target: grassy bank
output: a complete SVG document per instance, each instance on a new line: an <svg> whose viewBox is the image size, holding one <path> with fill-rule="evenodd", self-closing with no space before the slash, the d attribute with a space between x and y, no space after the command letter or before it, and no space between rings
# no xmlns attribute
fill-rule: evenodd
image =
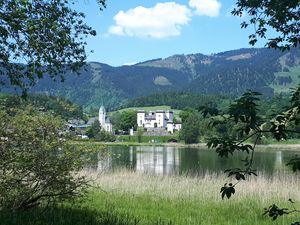
<svg viewBox="0 0 300 225"><path fill-rule="evenodd" d="M269 218L263 215L263 208L277 202L280 206L289 207L287 199L299 200L299 188L300 180L295 176L290 175L286 176L279 175L272 179L262 175L251 181L244 182L239 185L237 193L229 200L221 200L219 192L220 188L228 179L223 176L208 174L202 177L191 177L187 176L177 177L169 177L153 176L127 171L121 171L110 174L89 174L97 188L92 188L87 199L75 205L69 205L63 208L52 209L44 211L37 210L32 212L15 215L9 211L0 213L1 224L12 225L22 224L27 225L31 224L52 225L84 224L99 225L105 224L132 225L136 224L143 225L163 224L198 225L271 225L287 225L297 220L297 214L285 216L274 222Z"/></svg>
<svg viewBox="0 0 300 225"><path fill-rule="evenodd" d="M177 143L149 142L140 142L142 143L134 142L129 142L125 141L121 142L99 142L91 140L80 140L78 141L72 141L71 143L80 147L84 149L84 150L89 149L97 149L95 150L104 149L106 145L107 146L170 146L184 148L184 147L199 148L207 148L207 147L206 143L191 144L187 144L180 142L181 143ZM269 144L263 144L257 145L257 151L264 151L268 150L272 151L274 150L289 151L299 151L300 147L300 143L299 143L295 142L273 142Z"/></svg>
<svg viewBox="0 0 300 225"><path fill-rule="evenodd" d="M298 178L292 175L286 176L279 175L272 179L262 175L258 178L248 182L245 182L238 186L237 194L231 200L221 200L219 192L220 188L228 179L222 176L213 175L206 175L203 177L164 177L145 175L126 171L122 171L114 174L103 174L100 176L95 176L94 180L100 187L91 193L89 205L96 209L114 208L118 213L129 215L133 215L140 221L139 224L226 224L230 225L279 224L288 224L296 220L297 215L287 216L279 219L273 224L267 216L262 216L263 208L268 206L273 203L277 203L282 206L288 206L287 199L292 198L299 201L299 186L300 182Z"/></svg>
<svg viewBox="0 0 300 225"><path fill-rule="evenodd" d="M167 142L171 139L174 139L178 141L178 136L173 135L167 136L141 136L139 141L139 137L137 136L124 135L120 136L117 136L117 140L120 142L128 142L139 143L140 140L140 143L169 143Z"/></svg>

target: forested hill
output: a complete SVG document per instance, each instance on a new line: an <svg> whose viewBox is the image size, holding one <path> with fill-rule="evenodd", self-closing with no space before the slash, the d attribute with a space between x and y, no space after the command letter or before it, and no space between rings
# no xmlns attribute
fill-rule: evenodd
<svg viewBox="0 0 300 225"><path fill-rule="evenodd" d="M230 101L232 100L231 96L208 95L200 94L189 93L177 92L171 92L167 93L158 93L130 100L128 102L125 106L125 108L134 107L144 107L162 105L167 105L174 109L180 109L182 110L186 108L190 108L199 109L204 106L216 107L221 108L224 106L228 106Z"/></svg>
<svg viewBox="0 0 300 225"><path fill-rule="evenodd" d="M97 108L103 103L108 110L113 110L125 104L128 100L157 93L168 92L185 92L211 94L218 94L239 95L247 89L254 89L269 95L276 93L289 91L289 88L294 86L300 82L300 49L294 49L288 52L282 52L264 48L260 49L242 49L224 52L211 55L195 54L185 55L176 55L163 59L155 59L129 66L112 67L108 65L95 62L88 63L82 70L79 76L75 74L67 73L65 83L53 82L48 78L42 80L30 91L33 92L61 95L87 108Z"/></svg>

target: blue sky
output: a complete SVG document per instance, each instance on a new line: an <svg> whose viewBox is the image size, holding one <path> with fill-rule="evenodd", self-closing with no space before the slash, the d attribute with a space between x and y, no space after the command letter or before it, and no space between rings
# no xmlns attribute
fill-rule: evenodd
<svg viewBox="0 0 300 225"><path fill-rule="evenodd" d="M86 13L86 22L97 31L97 36L88 38L88 50L93 50L94 53L88 53L88 61L95 61L105 63L116 66L144 61L157 58L164 58L176 54L184 54L197 53L210 54L235 49L251 47L248 43L248 35L252 32L254 28L250 26L246 29L241 29L240 24L244 18L233 17L230 12L236 2L233 0L180 0L176 1L134 0L127 1L121 0L115 1L111 0L107 0L107 8L100 12L95 0L84 0L76 5L76 9ZM258 42L256 47L260 47L264 46L264 40Z"/></svg>

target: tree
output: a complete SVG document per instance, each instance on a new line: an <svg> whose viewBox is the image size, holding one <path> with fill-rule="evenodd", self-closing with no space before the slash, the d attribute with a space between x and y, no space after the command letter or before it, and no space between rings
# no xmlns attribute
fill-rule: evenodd
<svg viewBox="0 0 300 225"><path fill-rule="evenodd" d="M233 15L242 17L245 13L250 17L249 21L245 21L241 23L241 27L244 28L248 27L250 24L254 25L255 32L249 36L249 43L254 46L258 39L259 38L267 38L267 30L272 27L276 32L275 37L269 38L266 45L270 48L278 49L283 50L288 50L293 47L297 47L300 42L300 8L299 1L297 0L281 1L283 0L237 0L236 6L232 13Z"/></svg>
<svg viewBox="0 0 300 225"><path fill-rule="evenodd" d="M198 143L199 139L200 131L199 125L200 127L199 120L199 116L195 113L190 113L183 121L182 128L180 131L179 137L180 139L185 141L185 143L190 144L194 143Z"/></svg>
<svg viewBox="0 0 300 225"><path fill-rule="evenodd" d="M115 141L115 136L109 132L108 132L101 128L99 121L100 120L96 120L92 125L91 128L90 126L86 132L86 133L89 138L93 138L98 141L107 141L111 142Z"/></svg>
<svg viewBox="0 0 300 225"><path fill-rule="evenodd" d="M69 144L64 138L60 137L60 132L64 125L63 121L56 117L35 111L31 108L20 111L13 117L10 116L3 111L0 111L1 120L0 129L0 209L25 210L40 205L47 205L73 198L82 194L87 186L87 180L77 173L83 168L84 162L82 151Z"/></svg>
<svg viewBox="0 0 300 225"><path fill-rule="evenodd" d="M233 168L225 170L229 177L234 177L236 181L235 183L226 183L221 189L221 194L222 198L229 198L235 193L237 185L242 181L253 175L257 176L256 172L253 168L254 158L256 146L265 134L269 134L278 141L285 140L288 138L289 133L300 133L294 126L300 124L300 84L297 89L294 90L292 94L289 108L276 115L270 120L267 118L264 119L258 115L258 104L260 100L260 94L256 92L248 91L233 103L229 108L228 114L221 115L226 122L240 124L239 129L239 136L222 136L209 138L207 145L210 148L214 148L220 157L228 157L238 151L246 154L245 158L242 161L245 167L241 168ZM265 214L267 214L275 220L279 216L300 211L295 209L291 210L280 208L274 204L265 210ZM286 164L292 167L293 171L300 171L300 156L295 156ZM254 140L253 144L244 143L250 139ZM290 203L293 204L295 203L290 199ZM295 224L299 224L300 222L296 222ZM217 125L216 120L214 124Z"/></svg>
<svg viewBox="0 0 300 225"><path fill-rule="evenodd" d="M113 142L116 140L115 134L114 136L113 134L102 129L95 137L96 140L98 141Z"/></svg>
<svg viewBox="0 0 300 225"><path fill-rule="evenodd" d="M132 110L125 110L127 111L118 112L114 113L112 117L112 121L116 130L120 130L127 131L132 128L137 126L137 115L136 111Z"/></svg>
<svg viewBox="0 0 300 225"><path fill-rule="evenodd" d="M218 154L222 157L227 157L237 151L243 151L250 155L243 160L245 168L243 169L238 168L225 170L229 176L234 176L237 181L235 184L226 184L221 188L222 198L226 197L229 198L235 193L235 187L241 180L245 180L246 176L256 175L252 168L255 149L256 145L264 133L269 133L277 140L287 139L289 133L298 133L300 132L289 127L296 126L300 123L300 86L292 92L291 105L288 109L277 114L269 123L257 115L257 105L259 93L248 91L230 107L228 120L232 120L236 123L241 123L244 125L240 129L240 134L245 137L238 141L232 137L214 138L210 139L207 145L211 148L215 148ZM256 31L249 36L249 43L254 46L259 38L266 38L268 27L275 29L277 37L269 38L266 45L270 48L279 49L283 51L288 50L299 45L300 41L300 5L298 0L283 1L277 0L238 0L232 14L238 16L243 16L244 12L250 16L250 21L241 23L241 27L245 28L250 24L254 25ZM275 220L278 216L299 211L295 209L288 211L288 209L281 209L274 204L264 211ZM294 171L300 170L300 158L296 156L286 164L292 166ZM254 144L251 145L243 143L250 138L254 138ZM292 225L300 224L300 222L296 222ZM290 203L295 203L289 199Z"/></svg>
<svg viewBox="0 0 300 225"><path fill-rule="evenodd" d="M76 71L83 66L86 59L85 44L87 43L83 40L89 35L96 35L95 31L84 23L84 14L75 11L69 6L75 2L71 0L28 1L2 0L0 4L0 85L18 87L25 93L28 87L35 84L36 80L42 78L47 74L54 79L60 78L63 82L65 71L69 70ZM100 8L105 7L105 0L98 0Z"/></svg>
<svg viewBox="0 0 300 225"><path fill-rule="evenodd" d="M99 120L95 120L95 122L91 125L86 132L86 135L90 138L95 138L100 133L101 129L100 125Z"/></svg>
<svg viewBox="0 0 300 225"><path fill-rule="evenodd" d="M190 116L197 113L198 112L194 109L190 108L186 108L180 112L179 116L181 119L184 124Z"/></svg>
<svg viewBox="0 0 300 225"><path fill-rule="evenodd" d="M63 126L62 120L46 113L37 112L31 109L23 111L16 110L10 115L0 109L0 209L28 209L38 205L54 203L80 195L87 185L86 179L78 174L84 164L82 152L67 142L64 137L59 137ZM96 35L95 31L84 23L84 14L75 11L69 6L76 1L68 0L30 1L0 0L0 86L14 87L19 88L26 94L28 87L34 85L38 79L48 75L55 80L59 78L63 81L66 70L78 71L84 64L86 59L85 44L84 38L90 35ZM105 0L97 0L101 8L105 6Z"/></svg>

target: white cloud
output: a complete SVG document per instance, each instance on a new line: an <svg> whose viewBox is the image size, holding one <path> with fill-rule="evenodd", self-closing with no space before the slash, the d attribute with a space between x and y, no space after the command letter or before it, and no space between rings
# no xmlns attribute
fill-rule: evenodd
<svg viewBox="0 0 300 225"><path fill-rule="evenodd" d="M187 6L178 4L174 2L168 2L164 3L158 3L152 8L147 8L140 6L129 10L125 12L124 11L120 11L114 16L115 24L110 27L108 33L110 34L127 36L146 37L157 38L157 39L180 35L181 33L182 26L186 25L190 20L192 14L190 10Z"/></svg>
<svg viewBox="0 0 300 225"><path fill-rule="evenodd" d="M196 9L196 14L201 15L212 17L216 17L219 15L221 7L221 3L217 0L190 0L189 2L189 6Z"/></svg>

